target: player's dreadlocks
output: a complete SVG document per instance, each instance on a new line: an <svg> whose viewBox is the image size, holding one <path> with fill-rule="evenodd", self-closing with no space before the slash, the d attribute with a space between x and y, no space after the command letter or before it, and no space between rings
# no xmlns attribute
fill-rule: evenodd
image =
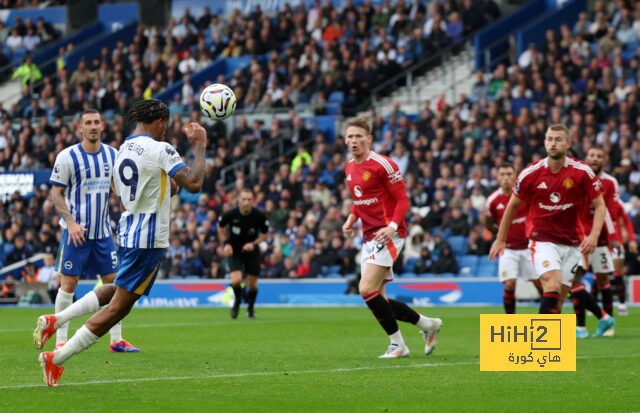
<svg viewBox="0 0 640 413"><path fill-rule="evenodd" d="M146 99L135 104L128 112L126 116L126 120L129 124L135 122L145 124L150 124L159 119L163 120L168 119L170 114L169 109L164 103L156 99Z"/></svg>

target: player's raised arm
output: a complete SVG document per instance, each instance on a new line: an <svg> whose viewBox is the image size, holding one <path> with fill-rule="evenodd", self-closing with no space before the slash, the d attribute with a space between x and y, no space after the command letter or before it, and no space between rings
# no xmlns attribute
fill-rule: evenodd
<svg viewBox="0 0 640 413"><path fill-rule="evenodd" d="M492 245L489 255L489 260L494 260L505 248L507 235L517 211L523 200L513 194L512 194L502 219L497 235L496 239Z"/></svg>
<svg viewBox="0 0 640 413"><path fill-rule="evenodd" d="M203 183L205 172L205 156L207 140L205 128L193 121L184 127L184 132L191 143L193 147L194 161L190 166L180 168L172 177L177 183L191 193L196 193L200 191Z"/></svg>

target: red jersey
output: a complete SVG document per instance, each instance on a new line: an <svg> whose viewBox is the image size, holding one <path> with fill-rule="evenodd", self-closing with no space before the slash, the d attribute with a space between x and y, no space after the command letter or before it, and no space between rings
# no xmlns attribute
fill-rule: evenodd
<svg viewBox="0 0 640 413"><path fill-rule="evenodd" d="M371 240L379 229L387 226L393 221L398 225L397 232L401 238L406 238L407 231L404 217L409 207L409 202L402 175L394 161L384 156L371 151L366 160L359 165L353 160L349 161L345 169L346 180L354 201L351 213L362 219L364 242Z"/></svg>
<svg viewBox="0 0 640 413"><path fill-rule="evenodd" d="M528 248L528 241L526 233L526 220L529 208L525 201L519 207L513 220L507 235L506 244L506 248L519 250ZM498 227L502 220L505 211L510 199L510 195L505 194L501 187L499 188L487 198L485 205L485 215L496 220Z"/></svg>
<svg viewBox="0 0 640 413"><path fill-rule="evenodd" d="M598 246L607 246L609 239L614 239L616 232L612 216L617 213L617 204L615 200L617 196L617 180L606 173L601 173L599 178L602 184L602 188L601 192L605 202L606 209L604 225L599 235L597 243ZM587 199L583 209L579 218L578 229L578 233L581 238L588 235L592 228L595 209L591 201Z"/></svg>
<svg viewBox="0 0 640 413"><path fill-rule="evenodd" d="M621 218L624 222L625 228L626 228L629 240L635 240L635 236L633 224L629 216L625 210L624 205L619 198L616 203L618 207L617 212L617 220L613 222L616 229L616 239L622 246L624 243L621 228L619 221Z"/></svg>
<svg viewBox="0 0 640 413"><path fill-rule="evenodd" d="M542 160L530 165L520 173L513 187L513 194L517 197L526 201L531 206L529 211L532 226L530 236L531 240L554 243L562 245L577 246L581 243L576 230L579 215L586 201L590 202L601 194L602 184L598 178L588 165L573 158L566 157L564 165L558 173L551 173L548 157Z"/></svg>

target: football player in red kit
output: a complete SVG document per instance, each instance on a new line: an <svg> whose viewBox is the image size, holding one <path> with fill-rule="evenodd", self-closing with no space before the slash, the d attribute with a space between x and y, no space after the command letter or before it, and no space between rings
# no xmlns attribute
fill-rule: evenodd
<svg viewBox="0 0 640 413"><path fill-rule="evenodd" d="M582 255L590 253L595 249L604 220L605 206L601 191L602 184L590 167L566 155L570 144L569 132L565 125L556 124L550 126L546 132L544 143L548 156L524 169L514 184L512 195L502 220L496 240L491 247L490 259L494 259L504 251L508 232L520 204L526 200L531 207L530 214L532 225L530 236L530 247L535 269L544 290L539 313L558 313L558 304L560 300L561 286L570 287ZM581 242L576 231L578 215L587 199L594 204L594 219L592 230Z"/></svg>
<svg viewBox="0 0 640 413"><path fill-rule="evenodd" d="M437 318L428 318L418 313L402 302L386 298L385 293L385 283L393 280L392 266L404 245L407 231L404 217L409 207L409 202L402 174L395 163L388 157L372 152L372 138L370 126L366 119L360 118L347 122L344 130L345 142L353 158L348 163L345 169L346 181L354 199L352 211L343 226L343 232L349 236L353 231L353 226L358 219L362 220L363 239L364 243L361 253L361 279L358 290L371 311L390 338L390 344L386 352L379 358L395 358L408 356L409 352L398 327L397 320L408 322L419 327L426 341L425 354L431 354L437 343L437 336L442 326L442 321Z"/></svg>

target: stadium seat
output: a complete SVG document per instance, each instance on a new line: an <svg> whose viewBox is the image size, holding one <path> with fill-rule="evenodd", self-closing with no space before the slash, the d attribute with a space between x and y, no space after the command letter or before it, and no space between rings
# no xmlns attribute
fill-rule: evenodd
<svg viewBox="0 0 640 413"><path fill-rule="evenodd" d="M327 100L327 102L332 103L342 103L344 100L344 92L340 91L333 91L329 96Z"/></svg>
<svg viewBox="0 0 640 413"><path fill-rule="evenodd" d="M183 278L182 276L178 275L171 275L167 278L170 280L182 280Z"/></svg>
<svg viewBox="0 0 640 413"><path fill-rule="evenodd" d="M481 277L490 277L495 276L498 272L498 260L490 261L488 259L488 254L480 257L476 273L476 276Z"/></svg>
<svg viewBox="0 0 640 413"><path fill-rule="evenodd" d="M410 272L404 272L406 273L398 274L397 274L399 277L404 278L417 278L418 276L417 274Z"/></svg>
<svg viewBox="0 0 640 413"><path fill-rule="evenodd" d="M476 272L478 264L478 255L464 255L458 260L459 274L461 276L474 276Z"/></svg>
<svg viewBox="0 0 640 413"><path fill-rule="evenodd" d="M187 275L183 278L187 280L201 279L201 277L197 275Z"/></svg>
<svg viewBox="0 0 640 413"><path fill-rule="evenodd" d="M406 263L404 267L404 271L409 273L414 271L415 264L418 260L418 258L416 257L411 257L413 258L408 258Z"/></svg>
<svg viewBox="0 0 640 413"><path fill-rule="evenodd" d="M429 272L428 273L424 273L419 275L419 277L424 278L435 278L437 274Z"/></svg>
<svg viewBox="0 0 640 413"><path fill-rule="evenodd" d="M344 278L338 273L331 273L327 275L327 278L335 279L340 278Z"/></svg>
<svg viewBox="0 0 640 413"><path fill-rule="evenodd" d="M467 238L463 236L451 236L445 239L450 244L453 254L457 257L464 255L466 251L467 247Z"/></svg>
<svg viewBox="0 0 640 413"><path fill-rule="evenodd" d="M457 275L453 273L442 273L437 275L439 277L445 278L446 277L450 278L453 277L457 277Z"/></svg>

